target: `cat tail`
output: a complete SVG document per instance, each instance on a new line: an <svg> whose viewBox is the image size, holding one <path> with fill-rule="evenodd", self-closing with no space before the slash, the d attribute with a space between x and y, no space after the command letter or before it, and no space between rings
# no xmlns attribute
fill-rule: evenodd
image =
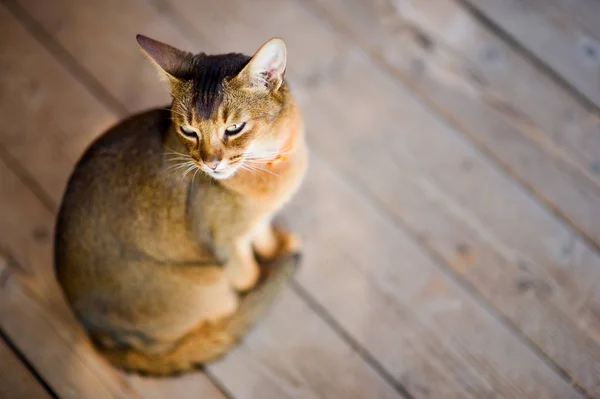
<svg viewBox="0 0 600 399"><path fill-rule="evenodd" d="M177 374L200 368L205 364L218 359L235 346L243 336L264 313L296 269L300 258L300 254L290 254L270 265L261 266L265 276L256 287L241 298L240 304L235 314L218 322L204 324L181 338L168 352L154 355L139 352L132 348L114 348L98 347L99 351L115 366L130 372L134 372L144 375L164 376Z"/></svg>

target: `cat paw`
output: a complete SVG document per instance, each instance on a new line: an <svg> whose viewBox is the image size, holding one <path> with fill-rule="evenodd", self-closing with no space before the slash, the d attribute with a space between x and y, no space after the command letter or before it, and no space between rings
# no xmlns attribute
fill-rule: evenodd
<svg viewBox="0 0 600 399"><path fill-rule="evenodd" d="M275 230L280 239L280 246L279 251L277 255L280 256L290 254L299 253L302 247L302 242L300 236L294 233L280 230Z"/></svg>
<svg viewBox="0 0 600 399"><path fill-rule="evenodd" d="M245 292L253 288L258 282L260 275L260 270L258 266L253 264L241 268L239 265L227 265L224 270L231 286L238 292Z"/></svg>
<svg viewBox="0 0 600 399"><path fill-rule="evenodd" d="M272 261L280 258L287 255L300 252L300 250L302 247L302 241L299 235L279 228L274 228L273 231L277 240L277 244L272 252L269 253L264 256L266 254L260 254L261 259L268 261Z"/></svg>
<svg viewBox="0 0 600 399"><path fill-rule="evenodd" d="M253 246L256 254L262 263L272 261L288 254L299 252L301 248L301 240L298 235L276 227L271 227L269 231L268 240L263 235L262 240L256 240Z"/></svg>

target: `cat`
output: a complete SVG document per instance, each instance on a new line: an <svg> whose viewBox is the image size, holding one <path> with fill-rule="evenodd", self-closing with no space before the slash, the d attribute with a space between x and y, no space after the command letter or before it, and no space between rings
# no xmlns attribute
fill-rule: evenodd
<svg viewBox="0 0 600 399"><path fill-rule="evenodd" d="M221 357L236 345L293 273L299 258L300 242L297 236L273 225L273 217L298 190L309 163L302 116L285 80L287 54L285 43L276 37L263 44L252 57L236 53L213 55L190 53L138 34L136 41L171 87L172 105L147 111L124 120L104 133L85 151L71 175L61 203L55 231L55 265L57 278L71 307L101 353L116 366L127 371L153 375L165 375L187 371Z"/></svg>

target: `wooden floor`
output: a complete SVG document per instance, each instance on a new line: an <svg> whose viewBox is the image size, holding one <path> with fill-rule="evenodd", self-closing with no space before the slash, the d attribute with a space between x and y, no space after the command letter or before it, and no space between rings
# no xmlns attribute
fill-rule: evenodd
<svg viewBox="0 0 600 399"><path fill-rule="evenodd" d="M413 398L600 398L600 2L594 0L89 0L1 0L0 13L0 398ZM200 372L161 380L126 375L111 368L93 350L69 311L52 275L52 239L54 219L67 177L84 148L105 129L128 114L168 102L167 88L136 46L136 32L194 51L250 53L270 37L282 36L288 44L288 78L306 116L313 161L303 189L283 215L307 243L302 268L259 325L230 356Z"/></svg>

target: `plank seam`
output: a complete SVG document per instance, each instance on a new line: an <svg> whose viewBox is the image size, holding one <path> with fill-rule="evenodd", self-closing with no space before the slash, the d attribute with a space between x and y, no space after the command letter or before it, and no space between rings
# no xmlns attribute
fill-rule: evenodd
<svg viewBox="0 0 600 399"><path fill-rule="evenodd" d="M355 353L398 393L407 399L415 399L403 385L399 382L362 346L339 324L335 320L326 309L322 306L293 278L290 284L292 288L308 306L313 311L347 344L348 344ZM211 42L181 15L177 10L173 9L169 2L161 0L157 0L149 4L155 8L160 7L159 11L167 11L171 18L176 19L179 23L175 24L176 28L180 29L185 36L194 38L199 37L207 42Z"/></svg>
<svg viewBox="0 0 600 399"><path fill-rule="evenodd" d="M51 37L17 4L13 3L9 0L10 5L5 4L11 13L40 44L47 49L53 58L58 60L60 64L72 74L74 78L78 81L100 102L108 107L111 112L119 116L127 114L126 108L115 98L94 78L81 66ZM51 213L55 215L57 206L51 198L32 176L22 167L21 163L0 146L0 160L4 161L11 171L23 182ZM47 384L35 370L14 347L7 338L5 338L27 367L51 394L52 398L59 399L54 392L52 392ZM218 390L228 399L233 399L232 395L216 377L205 368L204 372ZM4 335L0 329L0 338Z"/></svg>
<svg viewBox="0 0 600 399"><path fill-rule="evenodd" d="M389 373L381 363L376 360L374 356L354 339L316 299L306 291L304 287L293 277L290 281L290 285L294 292L299 295L308 306L313 311L345 342L349 345L356 354L402 396L407 399L414 399L414 396L399 382Z"/></svg>
<svg viewBox="0 0 600 399"><path fill-rule="evenodd" d="M44 189L37 181L32 174L29 173L18 160L9 153L4 147L0 145L0 159L16 177L17 177L31 190L34 195L42 204L44 208L45 208L54 214L56 209L56 205L53 200Z"/></svg>
<svg viewBox="0 0 600 399"><path fill-rule="evenodd" d="M18 349L12 342L6 334L0 325L0 340L4 341L12 352L31 374L34 378L42 387L49 395L52 399L60 399L57 395L46 382L39 374L32 365L27 359Z"/></svg>
<svg viewBox="0 0 600 399"><path fill-rule="evenodd" d="M171 19L176 19L177 23L174 24L176 29L182 33L185 38L192 38L195 40L199 40L206 43L211 43L211 41L191 24L188 20L181 15L179 11L172 6L170 2L163 0L146 0L149 6L153 8L158 13L165 16L165 20L169 23L172 23Z"/></svg>
<svg viewBox="0 0 600 399"><path fill-rule="evenodd" d="M94 95L103 103L110 107L115 112L121 115L127 113L125 107L115 98L83 67L79 65L75 59L42 28L19 6L10 1L9 10L36 38L62 65ZM389 383L396 388L398 384L380 364L374 358L371 363L368 359L372 359L371 355L363 348L326 312L297 282L293 281L292 285L294 289L313 310L343 339L353 348L359 356L372 367ZM210 373L205 373L222 392L222 384ZM409 398L413 397L400 385L402 391L398 392ZM365 194L365 197L370 199L371 203L379 201L373 199L371 195ZM462 279L450 272L454 277L462 281ZM224 393L228 397L232 396L225 391ZM412 238L414 233L408 231ZM348 179L354 183L354 179ZM442 269L446 267L437 266ZM427 247L426 251L431 252ZM469 292L469 288L464 289Z"/></svg>
<svg viewBox="0 0 600 399"><path fill-rule="evenodd" d="M595 113L600 112L600 105L596 105L594 101L581 92L562 75L556 71L549 65L538 57L530 50L523 45L512 35L501 27L486 15L468 0L454 0L466 10L471 16L492 33L506 43L538 69L549 76L570 94L587 110Z"/></svg>
<svg viewBox="0 0 600 399"><path fill-rule="evenodd" d="M511 333L541 361L587 399L593 399L570 375L534 342L522 332L520 328L501 312L480 293L476 287L453 270L445 259L424 239L401 219L397 216L381 201L361 182L334 165L332 169L344 179L357 188L357 193L361 193L379 215L386 220L390 220L396 228L406 234L410 241L423 251L424 255L446 276L458 285L468 296L494 319Z"/></svg>
<svg viewBox="0 0 600 399"><path fill-rule="evenodd" d="M121 116L128 114L126 107L116 98L82 66L73 58L69 52L65 49L32 18L26 10L12 0L2 0L4 5L15 18L51 55L55 59L101 103L107 106L112 113ZM21 163L0 146L0 158L19 179L23 181L32 192L53 215L56 211L56 205L51 198L32 176L22 167ZM53 399L59 399L33 367L11 343L0 328L0 337L4 337L12 349L35 377L49 393ZM234 399L232 393L228 391L222 382L206 367L203 372L221 394L228 399Z"/></svg>
<svg viewBox="0 0 600 399"><path fill-rule="evenodd" d="M214 385L221 394L227 399L235 399L234 395L230 392L222 382L210 369L210 364L206 364L202 369L202 371L206 376Z"/></svg>
<svg viewBox="0 0 600 399"><path fill-rule="evenodd" d="M371 63L409 91L417 101L431 111L431 115L450 128L455 136L467 142L484 158L488 160L487 164L514 183L517 188L533 199L540 208L551 215L560 223L569 227L582 242L595 252L600 254L600 242L596 242L590 235L581 228L567 215L535 189L535 187L509 168L506 162L499 158L478 139L462 127L460 122L448 114L425 95L419 92L392 66L376 52L363 42L346 26L345 22L340 21L327 10L313 0L294 0L303 6L317 18L324 21L345 40L363 53ZM558 164L556 165L566 173L570 172Z"/></svg>
<svg viewBox="0 0 600 399"><path fill-rule="evenodd" d="M521 332L520 328L498 310L469 282L456 273L438 253L424 240L397 216L392 212L366 187L357 179L341 170L337 166L333 166L344 178L356 186L359 190L378 211L383 213L387 219L391 219L396 227L406 233L417 246L423 249L425 253L441 271L459 285L467 294L496 320L505 327L539 359L584 397L592 399L591 395L578 384L574 380L566 371L550 357L536 344ZM341 22L327 10L314 2L314 0L294 0L302 5L318 18L324 21L347 42L367 55L371 62L394 79L398 78L415 96L418 101L434 111L438 111L438 107L428 101L405 84L403 79L396 76L396 72L374 52L357 39L344 22ZM549 212L575 230L581 240L595 250L600 252L600 247L576 226L573 226L569 218L565 217L544 199L539 197L532 187L504 168L503 164L485 148L481 148L478 143L474 143L475 147L485 156L494 160L500 167L496 168L519 183L515 185L534 197L540 199ZM443 114L434 113L439 119L453 127L458 133L463 131L457 122ZM470 134L463 132L466 137L471 138Z"/></svg>
<svg viewBox="0 0 600 399"><path fill-rule="evenodd" d="M61 45L19 4L14 0L3 0L3 3L7 9L15 18L53 57L55 59L82 84L86 87L91 94L99 101L109 107L110 110L121 116L127 114L127 110L93 75L88 72L86 68L79 64L73 56Z"/></svg>

